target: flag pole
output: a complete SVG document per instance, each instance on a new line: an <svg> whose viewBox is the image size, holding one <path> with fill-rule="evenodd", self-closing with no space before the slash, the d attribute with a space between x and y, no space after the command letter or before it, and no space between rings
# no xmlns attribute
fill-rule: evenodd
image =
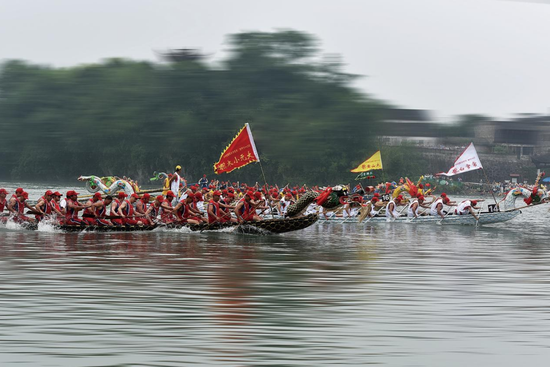
<svg viewBox="0 0 550 367"><path fill-rule="evenodd" d="M263 177L266 188L266 193L265 193L268 205L270 209L270 212L273 220L274 217L273 212L273 209L271 205L271 200L268 196L268 189L269 185L267 183L266 177L264 172L263 167L261 163L261 160L258 160L259 165L261 170L262 176Z"/></svg>
<svg viewBox="0 0 550 367"><path fill-rule="evenodd" d="M499 206L493 191L491 187L490 188L491 193L496 205L497 205L497 209L498 207ZM490 181L484 169L485 168L481 168L482 171L485 177L488 184L489 184Z"/></svg>

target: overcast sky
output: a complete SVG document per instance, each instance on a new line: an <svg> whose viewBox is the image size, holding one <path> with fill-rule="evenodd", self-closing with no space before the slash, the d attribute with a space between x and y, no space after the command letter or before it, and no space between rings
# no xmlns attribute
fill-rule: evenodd
<svg viewBox="0 0 550 367"><path fill-rule="evenodd" d="M96 62L108 57L122 57L144 60L157 60L153 51L169 48L199 48L216 59L224 57L226 35L243 31L271 31L282 28L306 31L318 37L323 53L340 54L346 64L346 72L364 75L357 87L377 97L405 107L433 110L438 118L447 119L453 114L480 113L503 117L516 113L548 113L550 109L550 7L549 3L494 0L343 0L339 1L311 0L79 0L0 0L0 59L22 59L37 63L65 66Z"/></svg>

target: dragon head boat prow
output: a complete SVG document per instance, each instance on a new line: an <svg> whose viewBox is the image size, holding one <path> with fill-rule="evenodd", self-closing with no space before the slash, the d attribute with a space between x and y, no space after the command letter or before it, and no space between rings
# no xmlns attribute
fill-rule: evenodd
<svg viewBox="0 0 550 367"><path fill-rule="evenodd" d="M101 191L104 194L109 195L113 195L120 191L124 191L128 196L135 192L139 191L139 188L132 183L127 180L121 179L115 176L101 177L93 175L89 176L79 176L78 181L86 181L86 188L88 192L93 193Z"/></svg>

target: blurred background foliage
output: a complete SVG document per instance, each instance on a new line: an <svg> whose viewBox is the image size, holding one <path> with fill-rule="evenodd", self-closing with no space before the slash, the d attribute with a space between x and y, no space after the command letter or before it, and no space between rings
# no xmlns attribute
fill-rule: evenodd
<svg viewBox="0 0 550 367"><path fill-rule="evenodd" d="M386 104L354 89L352 83L356 76L344 73L338 56L322 56L314 36L296 31L281 31L272 33L250 32L229 36L229 53L221 63L211 66L201 54L187 50L163 54L165 61L156 63L111 58L101 63L65 68L55 68L13 60L3 63L0 73L0 178L19 180L72 180L82 174L131 176L142 181L152 176L153 171L171 172L176 164L181 164L187 177L194 181L206 174L213 179L213 166L222 151L246 121L250 123L268 180L282 184L328 184L353 180L354 175L348 171L379 149L376 136L381 119L379 112ZM422 163L409 155L407 147L395 147L383 157L387 176L420 175ZM261 180L260 169L256 163L218 178L224 180L253 182Z"/></svg>

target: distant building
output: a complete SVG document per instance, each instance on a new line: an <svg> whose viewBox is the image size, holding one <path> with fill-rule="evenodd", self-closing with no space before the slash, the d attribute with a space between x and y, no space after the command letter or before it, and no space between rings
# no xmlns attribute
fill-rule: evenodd
<svg viewBox="0 0 550 367"><path fill-rule="evenodd" d="M478 125L475 129L475 140L476 144L490 146L494 149L499 146L507 149L508 152L515 153L518 157L525 156L531 156L537 154L544 154L548 152L550 148L550 116L544 116L522 115L522 116L511 120L489 121Z"/></svg>
<svg viewBox="0 0 550 367"><path fill-rule="evenodd" d="M418 146L427 147L432 147L437 145L438 133L439 127L431 118L431 113L425 110L409 109L386 109L381 112L383 123L380 129L380 136L381 142L385 145L399 145L403 143L410 143Z"/></svg>

